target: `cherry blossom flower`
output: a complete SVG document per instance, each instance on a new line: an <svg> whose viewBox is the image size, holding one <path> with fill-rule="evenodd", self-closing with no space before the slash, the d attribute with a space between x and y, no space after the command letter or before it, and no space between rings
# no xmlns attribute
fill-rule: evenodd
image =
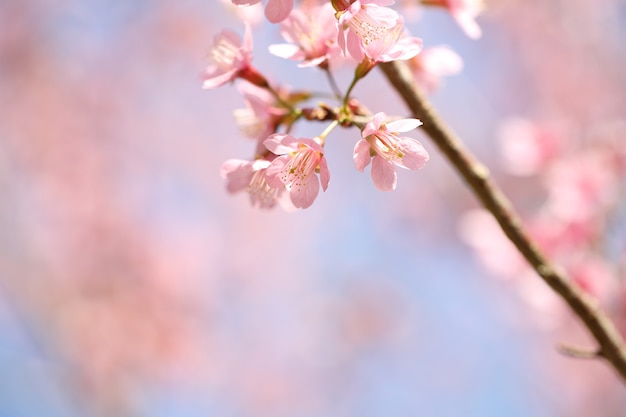
<svg viewBox="0 0 626 417"><path fill-rule="evenodd" d="M300 208L306 208L312 205L319 192L320 181L324 192L328 186L330 175L322 146L313 139L303 138L297 139L287 134L272 134L264 143L269 150L278 156L267 169L266 178L269 186L279 188L286 188L295 207ZM319 178L315 175L319 172Z"/></svg>
<svg viewBox="0 0 626 417"><path fill-rule="evenodd" d="M424 50L416 56L410 59L408 63L413 72L416 81L427 93L431 93L437 89L440 83L440 77L454 75L460 73L463 67L463 62L461 57L455 52L447 46L435 46Z"/></svg>
<svg viewBox="0 0 626 417"><path fill-rule="evenodd" d="M564 145L562 135L554 129L547 128L523 118L512 118L502 122L497 131L497 138L503 162L503 166L510 174L521 176L537 175L541 170L546 169L563 150Z"/></svg>
<svg viewBox="0 0 626 417"><path fill-rule="evenodd" d="M215 36L213 46L210 53L215 64L209 66L201 76L203 80L203 89L210 89L218 87L239 77L244 78L256 85L262 86L267 84L264 78L250 65L252 58L252 38L249 26L246 26L243 42L239 36L232 31L227 29Z"/></svg>
<svg viewBox="0 0 626 417"><path fill-rule="evenodd" d="M297 66L302 67L317 66L338 54L339 50L336 42L337 36L336 21L331 3L320 5L304 3L302 7L293 11L287 19L282 24L281 35L290 43L270 45L269 49L272 54L283 58L304 61Z"/></svg>
<svg viewBox="0 0 626 417"><path fill-rule="evenodd" d="M406 132L414 129L422 124L418 119L403 119L388 123L383 122L387 115L381 112L375 115L366 125L362 133L362 139L355 145L353 155L356 168L362 172L367 165L372 161L372 168L371 173L374 184L380 191L391 191L396 188L397 178L396 166L412 170L421 169L430 157L421 144L416 140L411 138L398 136L396 132Z"/></svg>
<svg viewBox="0 0 626 417"><path fill-rule="evenodd" d="M344 10L337 12L339 29L338 43L344 53L348 52L354 59L360 62L366 57L373 61L380 62L386 62L394 60L404 60L412 58L422 50L422 43L420 39L405 36L403 19L392 9L383 6L393 4L393 0L356 0Z"/></svg>
<svg viewBox="0 0 626 417"><path fill-rule="evenodd" d="M423 4L434 6L438 6L446 8L459 25L469 37L475 39L479 38L482 34L481 30L475 19L477 15L481 12L484 6L483 0L422 0Z"/></svg>
<svg viewBox="0 0 626 417"><path fill-rule="evenodd" d="M234 110L234 114L237 124L244 135L258 141L257 153L262 154L265 150L263 142L268 136L275 132L282 118L287 112L286 108L281 108L277 102L276 97L267 90L245 82L240 84L236 87L243 96L246 107Z"/></svg>
<svg viewBox="0 0 626 417"><path fill-rule="evenodd" d="M227 180L226 186L229 193L235 193L245 189L249 194L251 203L253 207L258 205L261 208L273 208L284 190L283 188L270 187L266 180L266 174L267 168L271 165L271 161L263 159L259 159L252 161L237 159L231 159L224 162L221 168L221 176Z"/></svg>
<svg viewBox="0 0 626 417"><path fill-rule="evenodd" d="M293 6L293 0L268 0L267 4L265 8L265 15L268 20L272 23L278 23L282 21L287 18L292 10ZM232 0L232 3L239 6L247 6L257 4L262 0Z"/></svg>

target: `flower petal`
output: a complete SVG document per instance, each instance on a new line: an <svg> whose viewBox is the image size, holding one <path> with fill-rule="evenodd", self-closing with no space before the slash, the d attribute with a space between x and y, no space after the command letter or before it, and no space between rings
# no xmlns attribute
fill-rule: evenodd
<svg viewBox="0 0 626 417"><path fill-rule="evenodd" d="M374 185L381 191L392 191L396 188L397 178L397 174L395 166L392 162L385 159L377 155L373 157L371 174Z"/></svg>
<svg viewBox="0 0 626 417"><path fill-rule="evenodd" d="M297 142L295 138L287 134L276 133L271 135L266 139L263 142L267 149L277 155L281 155L286 154L293 151L297 148Z"/></svg>
<svg viewBox="0 0 626 417"><path fill-rule="evenodd" d="M369 142L364 139L360 139L357 143L354 148L353 155L355 166L358 171L363 172L365 167L369 164L371 160L370 151L370 147Z"/></svg>
<svg viewBox="0 0 626 417"><path fill-rule="evenodd" d="M410 170L414 170L422 168L429 159L429 154L421 144L417 141L411 138L400 138L400 144L405 153L404 157L402 159L402 165Z"/></svg>
<svg viewBox="0 0 626 417"><path fill-rule="evenodd" d="M394 121L386 124L388 132L406 132L414 129L424 124L420 120L413 118L403 119Z"/></svg>
<svg viewBox="0 0 626 417"><path fill-rule="evenodd" d="M321 185L324 191L328 190L327 189L330 178L330 173L327 164L326 158L322 157L320 160L319 164L320 172L319 171Z"/></svg>
<svg viewBox="0 0 626 417"><path fill-rule="evenodd" d="M375 133L379 130L381 125L386 117L386 113L380 112L373 116L371 120L367 123L362 133L362 137L365 138Z"/></svg>
<svg viewBox="0 0 626 417"><path fill-rule="evenodd" d="M271 165L266 169L266 181L271 188L277 188L284 187L285 184L282 179L282 171L285 165L290 159L289 155L284 155L278 157L272 161Z"/></svg>
<svg viewBox="0 0 626 417"><path fill-rule="evenodd" d="M291 188L290 193L291 200L294 205L299 208L306 208L310 207L313 203L319 192L319 180L316 175L310 175L307 180L306 183L301 186Z"/></svg>
<svg viewBox="0 0 626 417"><path fill-rule="evenodd" d="M265 15L268 20L272 23L278 23L282 21L288 17L293 7L293 0L269 0L266 6L265 11Z"/></svg>

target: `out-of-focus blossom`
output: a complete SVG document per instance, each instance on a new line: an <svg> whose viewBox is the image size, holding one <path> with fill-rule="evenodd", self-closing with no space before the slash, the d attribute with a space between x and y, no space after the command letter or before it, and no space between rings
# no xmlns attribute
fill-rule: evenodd
<svg viewBox="0 0 626 417"><path fill-rule="evenodd" d="M260 156L263 152L265 148L262 142L270 135L275 132L278 125L282 117L287 113L286 109L279 107L276 98L267 90L248 83L244 82L237 86L238 90L243 96L246 107L234 110L234 114L237 124L245 136L258 140L257 152Z"/></svg>
<svg viewBox="0 0 626 417"><path fill-rule="evenodd" d="M249 24L253 27L255 27L263 22L264 22L264 15L261 3L251 4L246 7L242 7L233 3L232 0L220 0L228 10L240 20Z"/></svg>
<svg viewBox="0 0 626 417"><path fill-rule="evenodd" d="M281 34L288 43L270 45L269 49L272 54L283 58L301 61L304 61L297 66L304 67L320 65L338 54L339 50L336 41L337 35L336 21L331 3L321 5L304 3L301 7L292 11L289 17L282 23Z"/></svg>
<svg viewBox="0 0 626 417"><path fill-rule="evenodd" d="M273 23L278 23L282 21L288 17L293 7L293 0L268 0L267 4L265 8L265 15L268 20ZM239 6L247 6L257 4L262 0L232 0L232 3Z"/></svg>
<svg viewBox="0 0 626 417"><path fill-rule="evenodd" d="M520 118L512 118L502 123L498 130L497 137L503 159L503 167L511 174L523 176L537 174L539 170L544 169L549 162L556 157L562 146L562 141L560 135L537 125L528 120Z"/></svg>
<svg viewBox="0 0 626 417"><path fill-rule="evenodd" d="M322 146L313 139L303 138L297 139L287 134L273 134L264 143L269 150L278 156L267 169L266 178L268 184L273 187L281 188L285 187L288 191L292 202L296 208L306 208L312 205L319 192L320 181L324 192L328 186L330 175ZM319 172L319 178L315 175Z"/></svg>
<svg viewBox="0 0 626 417"><path fill-rule="evenodd" d="M558 160L551 168L547 180L547 184L549 195L547 203L547 208L558 217L563 219L588 221L596 215L607 210L614 201L619 189L619 178L611 166L610 155L600 152L587 152L572 157Z"/></svg>
<svg viewBox="0 0 626 417"><path fill-rule="evenodd" d="M422 3L426 5L445 7L469 37L474 39L478 38L483 34L475 19L484 8L484 4L483 0L422 0Z"/></svg>
<svg viewBox="0 0 626 417"><path fill-rule="evenodd" d="M251 67L252 55L252 37L248 24L246 27L243 42L237 34L230 30L226 29L215 36L213 46L210 53L214 64L210 65L201 76L204 89L210 89L218 87L239 77L244 78L257 85L265 85L265 80Z"/></svg>
<svg viewBox="0 0 626 417"><path fill-rule="evenodd" d="M380 191L391 191L396 188L397 178L396 166L412 170L421 169L430 157L421 144L416 139L405 137L399 137L397 133L410 131L421 125L421 121L414 119L403 119L385 124L386 115L382 112L376 114L366 125L362 133L362 138L355 146L353 155L356 168L362 172L367 165L372 161L372 168L371 173L374 184Z"/></svg>
<svg viewBox="0 0 626 417"><path fill-rule="evenodd" d="M348 53L356 60L360 62L366 57L373 61L380 62L386 62L394 60L404 60L412 58L422 50L422 41L417 38L405 36L403 19L392 9L384 6L394 3L393 1L381 0L356 0L345 9L337 12L339 29L338 43L344 54Z"/></svg>
<svg viewBox="0 0 626 417"><path fill-rule="evenodd" d="M431 93L437 89L440 83L441 77L455 75L461 72L463 65L462 59L457 53L447 46L434 46L436 47L427 48L417 55L408 61L409 65L413 72L416 81L427 93Z"/></svg>
<svg viewBox="0 0 626 417"><path fill-rule="evenodd" d="M232 193L241 191L245 189L248 192L252 206L258 206L261 208L273 208L284 190L284 188L270 187L266 179L267 168L271 165L271 161L262 159L251 161L236 159L231 159L224 162L221 168L221 176L227 180L226 186L228 191Z"/></svg>

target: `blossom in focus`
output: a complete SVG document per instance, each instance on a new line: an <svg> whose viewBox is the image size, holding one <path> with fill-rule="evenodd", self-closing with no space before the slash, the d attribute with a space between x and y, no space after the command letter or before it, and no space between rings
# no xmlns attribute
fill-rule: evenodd
<svg viewBox="0 0 626 417"><path fill-rule="evenodd" d="M291 11L293 7L293 0L268 0L267 4L265 8L265 15L268 20L272 23L278 23L282 21L287 18ZM232 3L239 6L247 6L257 4L262 0L232 0Z"/></svg>
<svg viewBox="0 0 626 417"><path fill-rule="evenodd" d="M391 191L396 188L397 178L396 166L412 170L422 168L429 158L428 153L417 140L406 137L399 137L397 133L413 130L422 124L418 119L403 119L388 123L384 122L386 115L380 111L366 125L362 133L362 138L355 146L353 155L356 168L362 172L367 165L372 161L372 168L371 173L374 184L380 191Z"/></svg>
<svg viewBox="0 0 626 417"><path fill-rule="evenodd" d="M475 19L484 8L484 4L483 0L422 0L423 5L438 6L446 8L459 25L469 37L474 39L478 38L483 34Z"/></svg>
<svg viewBox="0 0 626 417"><path fill-rule="evenodd" d="M227 190L231 193L238 192L244 190L248 192L252 206L258 206L261 208L273 208L284 190L283 188L270 187L266 180L266 171L271 163L269 160L259 159L251 161L236 159L231 159L224 162L221 168L221 176L227 180L226 184Z"/></svg>
<svg viewBox="0 0 626 417"><path fill-rule="evenodd" d="M440 78L446 76L455 75L461 72L463 65L462 58L454 51L446 46L437 46L425 49L419 54L407 61L412 71L416 81L427 93L431 93L437 89L440 83Z"/></svg>
<svg viewBox="0 0 626 417"><path fill-rule="evenodd" d="M283 58L301 61L304 61L297 66L304 67L320 65L340 52L336 42L337 36L336 21L331 3L321 5L305 3L299 9L293 10L289 17L282 23L281 34L288 43L270 45L269 49L272 54Z"/></svg>
<svg viewBox="0 0 626 417"><path fill-rule="evenodd" d="M214 63L208 67L202 75L204 89L212 89L223 85L243 75L250 75L257 72L250 65L252 58L252 38L249 27L246 24L246 28L243 43L239 35L230 30L226 29L214 37L213 46L210 53L212 59Z"/></svg>
<svg viewBox="0 0 626 417"><path fill-rule="evenodd" d="M279 156L273 160L266 173L267 182L271 187L280 188L286 188L295 207L300 208L306 208L312 205L319 192L320 181L324 192L328 186L330 175L322 146L313 139L303 138L297 139L287 134L272 134L264 143L268 150Z"/></svg>
<svg viewBox="0 0 626 417"><path fill-rule="evenodd" d="M337 12L339 29L338 43L344 54L348 53L356 60L360 62L366 57L373 61L380 62L386 62L394 60L404 60L412 58L422 50L422 42L419 38L407 37L404 33L404 26L403 19L392 9L384 6L394 3L393 1L381 0L356 0L344 10Z"/></svg>

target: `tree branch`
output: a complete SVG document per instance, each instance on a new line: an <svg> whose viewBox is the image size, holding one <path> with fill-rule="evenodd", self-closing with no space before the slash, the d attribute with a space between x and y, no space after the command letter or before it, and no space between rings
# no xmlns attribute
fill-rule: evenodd
<svg viewBox="0 0 626 417"><path fill-rule="evenodd" d="M416 86L412 74L404 62L398 61L378 64L385 76L402 98L414 116L423 122L422 128L435 143L467 183L484 206L495 218L506 235L544 281L557 293L562 297L589 330L599 345L596 355L607 360L626 383L626 352L623 339L613 323L599 308L593 299L574 285L561 270L551 263L527 234L520 219L508 199L493 180L486 166L479 162L445 123Z"/></svg>

